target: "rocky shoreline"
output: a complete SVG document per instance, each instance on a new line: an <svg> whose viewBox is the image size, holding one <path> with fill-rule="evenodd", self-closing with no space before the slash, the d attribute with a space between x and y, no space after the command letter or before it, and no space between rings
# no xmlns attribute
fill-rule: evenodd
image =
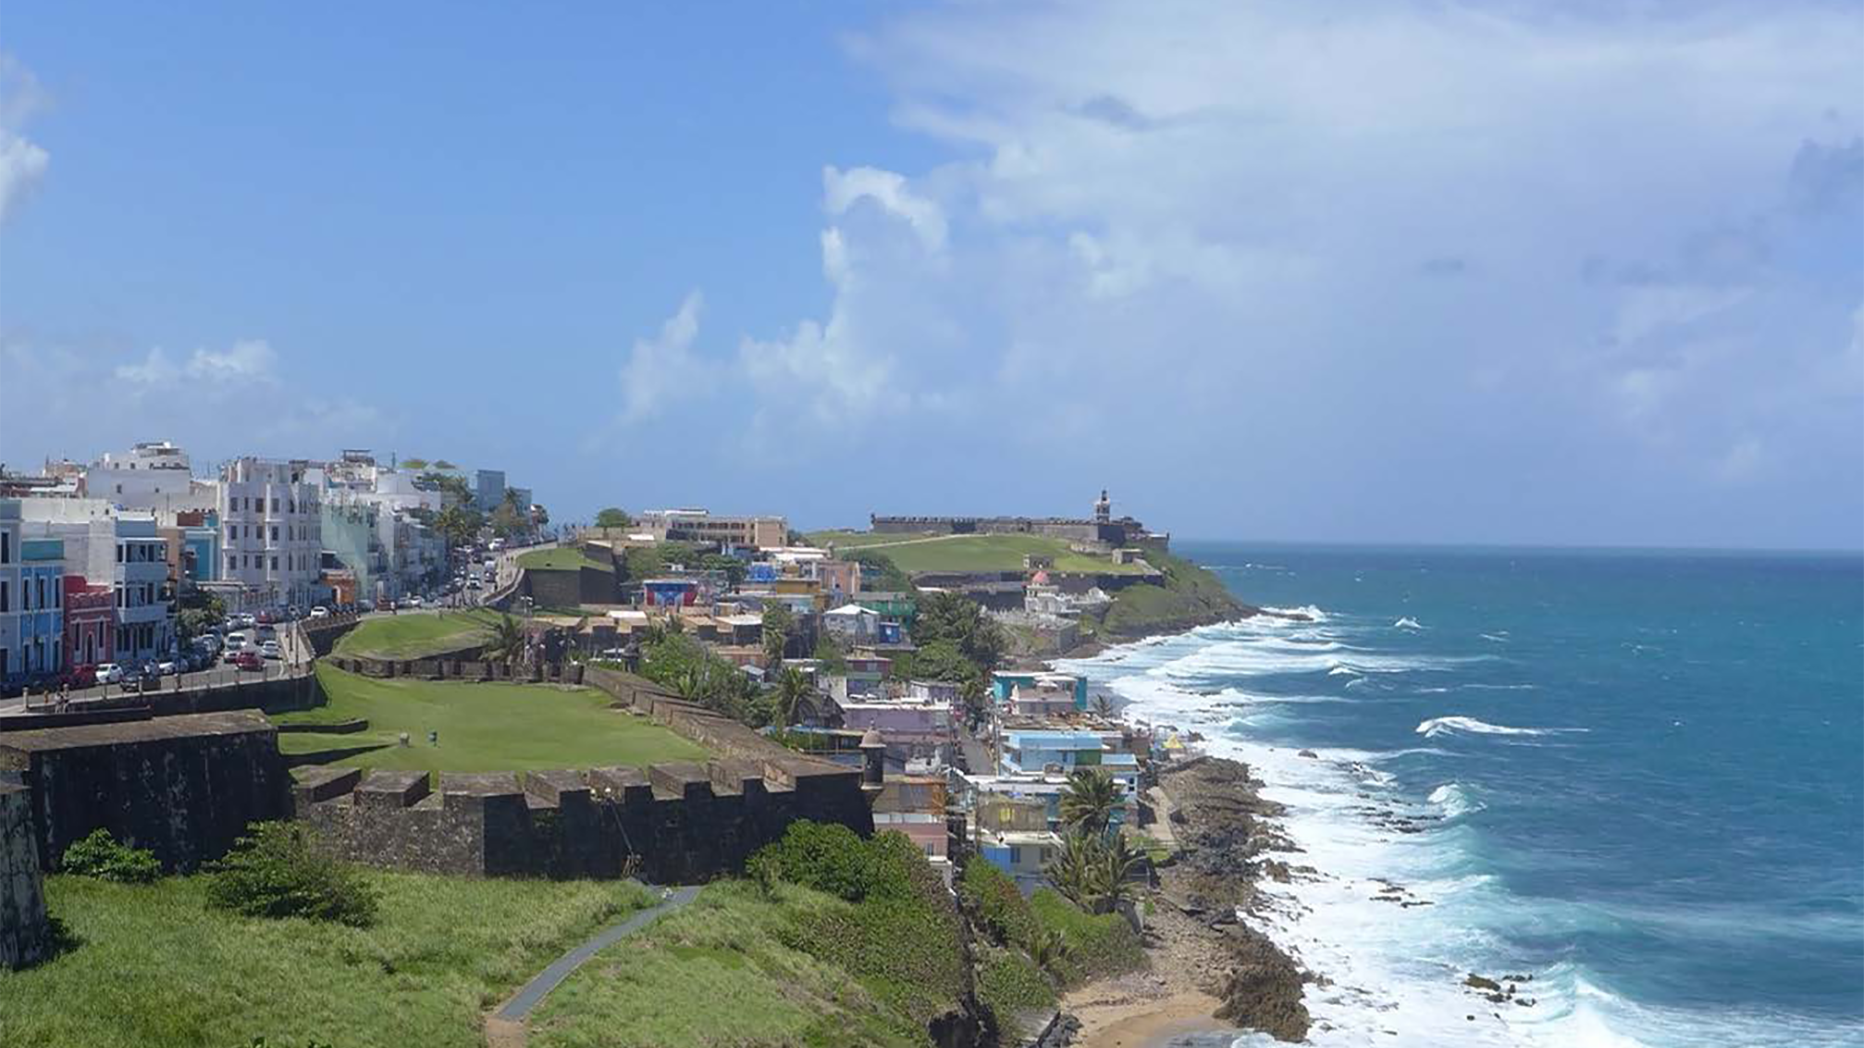
<svg viewBox="0 0 1864 1048"><path fill-rule="evenodd" d="M1282 1041L1304 1041L1310 1025L1302 990L1314 978L1249 922L1260 903L1256 885L1259 877L1283 878L1306 869L1272 856L1295 848L1273 821L1281 807L1260 797L1261 782L1250 777L1248 766L1230 759L1201 756L1164 766L1143 800L1140 829L1171 849L1171 856L1156 865L1158 884L1144 922L1149 968L1088 985L1070 994L1063 1006L1082 1023L1075 1044L1091 1048L1127 1048L1158 1043L1177 1034L1210 1031L1223 1026L1262 1031Z"/></svg>

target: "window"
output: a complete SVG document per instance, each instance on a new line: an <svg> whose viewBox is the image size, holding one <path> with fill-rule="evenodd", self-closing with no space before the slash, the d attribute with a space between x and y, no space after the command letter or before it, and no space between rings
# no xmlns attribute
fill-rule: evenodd
<svg viewBox="0 0 1864 1048"><path fill-rule="evenodd" d="M274 496L270 498L271 513L276 514L279 512L279 501L278 497Z"/></svg>
<svg viewBox="0 0 1864 1048"><path fill-rule="evenodd" d="M0 564L10 563L11 557L11 534L8 532L0 532Z"/></svg>
<svg viewBox="0 0 1864 1048"><path fill-rule="evenodd" d="M125 560L124 546L121 542L116 545L116 561L122 564Z"/></svg>
<svg viewBox="0 0 1864 1048"><path fill-rule="evenodd" d="M275 554L270 558L271 564L271 570L275 572L279 570L279 559Z"/></svg>
<svg viewBox="0 0 1864 1048"><path fill-rule="evenodd" d="M1022 861L1022 850L1020 846L1012 846L1010 849L1011 866L1020 866Z"/></svg>
<svg viewBox="0 0 1864 1048"><path fill-rule="evenodd" d="M227 530L227 538L229 542L233 541L237 539L237 533L238 529L236 525L229 524Z"/></svg>
<svg viewBox="0 0 1864 1048"><path fill-rule="evenodd" d="M45 578L41 575L36 581L36 606L43 610L47 605L45 593Z"/></svg>
<svg viewBox="0 0 1864 1048"><path fill-rule="evenodd" d="M10 611L8 582L4 580L0 580L0 612L5 612Z"/></svg>
<svg viewBox="0 0 1864 1048"><path fill-rule="evenodd" d="M270 541L276 543L279 538L279 530L277 525L272 525L270 528Z"/></svg>

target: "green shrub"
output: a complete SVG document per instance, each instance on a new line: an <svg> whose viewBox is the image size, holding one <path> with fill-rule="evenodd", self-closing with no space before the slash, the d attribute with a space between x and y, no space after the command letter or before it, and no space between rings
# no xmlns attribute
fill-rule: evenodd
<svg viewBox="0 0 1864 1048"><path fill-rule="evenodd" d="M211 866L207 894L211 905L249 916L270 917L302 917L364 927L374 922L378 901L377 892L352 870L318 847L311 830L297 822L264 822L252 824L250 836L243 837L233 851Z"/></svg>
<svg viewBox="0 0 1864 1048"><path fill-rule="evenodd" d="M150 851L131 847L116 841L108 830L100 827L67 848L60 861L61 872L122 883L149 883L160 877L162 870L159 862Z"/></svg>
<svg viewBox="0 0 1864 1048"><path fill-rule="evenodd" d="M921 1025L954 1007L968 986L960 919L939 876L918 848L900 833L883 833L864 841L843 826L794 822L783 839L753 856L753 869L766 862L785 880L831 894L853 904L797 912L777 936L782 943L849 972L876 997Z"/></svg>
<svg viewBox="0 0 1864 1048"><path fill-rule="evenodd" d="M1068 985L1088 979L1128 971L1145 965L1145 955L1139 937L1120 914L1091 915L1053 889L1045 888L1036 891L1027 902L1041 928L1059 933L1065 946L1054 968Z"/></svg>
<svg viewBox="0 0 1864 1048"><path fill-rule="evenodd" d="M975 857L966 863L958 885L958 893L966 909L974 919L997 943L1027 950L1034 939L1039 928L1035 916L1012 878L998 867L980 857Z"/></svg>
<svg viewBox="0 0 1864 1048"><path fill-rule="evenodd" d="M1022 1013L1052 1007L1056 1000L1054 988L1038 966L1019 950L984 947L979 950L976 984L977 997L992 1011L1005 1042L1013 1043L1027 1032L1021 1028L1018 1018Z"/></svg>
<svg viewBox="0 0 1864 1048"><path fill-rule="evenodd" d="M875 886L877 853L868 842L843 825L799 820L790 825L781 839L759 850L749 862L751 870L767 869L783 880L833 895L851 902L863 901Z"/></svg>

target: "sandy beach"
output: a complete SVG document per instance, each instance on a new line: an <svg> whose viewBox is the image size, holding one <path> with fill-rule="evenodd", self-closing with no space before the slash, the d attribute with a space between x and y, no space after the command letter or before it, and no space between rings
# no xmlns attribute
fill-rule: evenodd
<svg viewBox="0 0 1864 1048"><path fill-rule="evenodd" d="M1062 1005L1082 1023L1075 1043L1083 1048L1146 1048L1176 1034L1225 1029L1225 1025L1212 1018L1212 1014L1223 1003L1215 997L1198 991L1186 991L1159 998L1143 999L1108 997L1100 986L1092 984L1068 996Z"/></svg>

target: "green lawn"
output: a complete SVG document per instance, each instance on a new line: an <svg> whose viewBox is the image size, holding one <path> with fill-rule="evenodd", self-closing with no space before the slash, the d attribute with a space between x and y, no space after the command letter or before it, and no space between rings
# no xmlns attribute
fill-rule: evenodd
<svg viewBox="0 0 1864 1048"><path fill-rule="evenodd" d="M371 723L368 731L351 734L289 733L278 736L282 752L297 753L379 744L387 747L340 760L341 765L400 770L477 771L591 767L705 759L706 750L652 721L609 708L611 698L596 689L535 684L476 683L366 678L322 664L316 669L329 703L313 710L275 715L279 723L327 723L362 717ZM428 731L439 731L439 746L427 745ZM400 732L410 734L411 746L398 746Z"/></svg>
<svg viewBox="0 0 1864 1048"><path fill-rule="evenodd" d="M518 557L519 566L527 570L577 570L585 567L603 571L613 571L612 564L593 558L577 547L558 547L549 549L528 551Z"/></svg>
<svg viewBox="0 0 1864 1048"><path fill-rule="evenodd" d="M0 1044L52 1048L239 1048L262 1036L275 1048L299 1048L312 1039L342 1048L480 1048L482 1015L571 946L652 901L641 889L622 882L470 879L365 870L363 875L383 892L379 923L368 930L307 921L245 918L206 908L203 877L170 878L148 886L119 885L78 877L54 876L47 881L48 905L78 945L21 973L0 970Z"/></svg>
<svg viewBox="0 0 1864 1048"><path fill-rule="evenodd" d="M488 609L474 609L464 611L408 612L367 620L338 640L332 654L356 657L367 656L401 659L413 659L470 646L487 638L498 618L498 613Z"/></svg>
<svg viewBox="0 0 1864 1048"><path fill-rule="evenodd" d="M601 952L552 993L532 1016L529 1044L535 1048L709 1048L726 1045L806 1045L812 1048L918 1048L926 1043L923 1032L863 986L860 975L786 944L794 938L795 921L807 914L852 913L850 904L806 889L784 885L777 901L764 901L746 881L710 885L690 906Z"/></svg>
<svg viewBox="0 0 1864 1048"><path fill-rule="evenodd" d="M967 535L929 538L921 536L839 532L811 535L812 542L832 538L839 548L868 548L888 556L900 568L908 573L926 571L1021 571L1026 553L1051 556L1058 571L1124 574L1141 572L1137 565L1115 565L1110 558L1073 553L1064 540L1032 535Z"/></svg>

